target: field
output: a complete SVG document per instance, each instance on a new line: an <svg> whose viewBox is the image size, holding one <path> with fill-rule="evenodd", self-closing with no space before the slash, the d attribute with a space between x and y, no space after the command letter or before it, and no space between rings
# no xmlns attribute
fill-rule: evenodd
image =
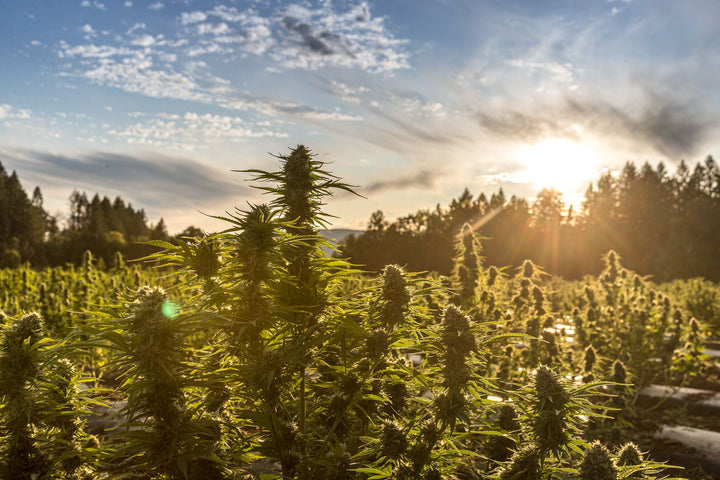
<svg viewBox="0 0 720 480"><path fill-rule="evenodd" d="M0 358L0 478L231 479L519 479L718 478L705 454L662 441L662 432L679 425L720 432L716 419L694 407L696 398L676 403L651 394L689 387L711 392L720 390L717 360L711 355L720 323L720 287L700 279L658 285L627 269L614 251L605 254L602 274L571 282L550 276L528 260L517 271L483 265L481 238L468 225L457 234L455 268L451 276L406 272L401 266L387 265L379 275L370 275L324 253L322 200L334 189L349 189L299 146L275 172L251 171L254 182L272 196L272 202L226 216L227 231L176 243L155 242L154 270L125 265L120 256L108 270L99 270L89 254L80 268L0 270L1 308L4 312ZM661 462L669 449L690 468L682 469Z"/></svg>

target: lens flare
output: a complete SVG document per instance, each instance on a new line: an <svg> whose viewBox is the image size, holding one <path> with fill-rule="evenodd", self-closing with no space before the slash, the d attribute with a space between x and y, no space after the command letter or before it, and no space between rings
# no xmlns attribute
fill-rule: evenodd
<svg viewBox="0 0 720 480"><path fill-rule="evenodd" d="M169 319L173 319L179 314L180 308L176 303L169 299L165 299L161 306L161 310L164 316Z"/></svg>

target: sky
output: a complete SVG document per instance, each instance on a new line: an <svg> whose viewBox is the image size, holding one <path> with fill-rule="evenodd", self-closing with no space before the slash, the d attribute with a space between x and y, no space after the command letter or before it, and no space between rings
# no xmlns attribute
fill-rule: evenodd
<svg viewBox="0 0 720 480"><path fill-rule="evenodd" d="M720 151L720 0L317 0L301 1L243 0L26 0L4 2L0 23L0 162L8 172L16 170L28 194L39 185L49 213L66 215L73 189L121 198L144 210L152 224L163 218L172 234L192 225L211 231L225 226L210 216L270 200L252 187L242 168L279 169L277 155L288 154L297 144L305 144L331 172L356 187L361 196L339 194L326 200L334 228L365 228L372 212L382 210L389 219L448 203L467 187L474 196L498 191L532 200L544 186L559 189L568 203L579 203L588 185L606 171L617 172L626 162L664 164L672 173L682 159L692 165Z"/></svg>

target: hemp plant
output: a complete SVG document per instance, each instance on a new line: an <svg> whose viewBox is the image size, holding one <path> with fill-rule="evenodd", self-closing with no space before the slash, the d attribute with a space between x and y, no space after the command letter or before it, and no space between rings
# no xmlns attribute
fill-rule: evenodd
<svg viewBox="0 0 720 480"><path fill-rule="evenodd" d="M272 334L273 341L267 345L278 380L285 379L281 388L282 396L268 390L266 410L271 412L271 429L275 453L279 458L284 474L293 475L305 467L297 462L311 446L301 439L308 433L309 395L307 376L313 365L312 354L321 349L329 326L320 320L329 307L328 286L339 277L344 265L326 256L321 249L328 243L318 235L319 229L327 226L326 215L322 210L323 200L335 190L342 190L354 193L351 187L323 169L324 163L316 159L305 146L299 145L288 155L279 155L282 169L272 172L255 169L243 171L251 174L254 182L273 183L269 186L256 184L252 186L272 196L267 209L268 216L277 215L282 218L277 230L282 230L276 253L280 255L275 277L270 288L273 301L275 322L266 334ZM295 408L288 408L287 402L295 403Z"/></svg>
<svg viewBox="0 0 720 480"><path fill-rule="evenodd" d="M455 245L456 255L454 261L455 264L453 273L456 278L460 288L457 298L458 303L465 307L473 306L475 299L475 292L482 278L482 261L480 241L476 236L470 224L465 223L456 238Z"/></svg>
<svg viewBox="0 0 720 480"><path fill-rule="evenodd" d="M29 479L42 477L51 470L51 461L47 453L39 450L34 433L41 422L40 413L37 408L37 388L49 339L45 339L42 330L42 320L38 313L29 313L3 329L0 359L0 410L2 421L1 431L4 442L2 447L3 459L0 463L0 479Z"/></svg>
<svg viewBox="0 0 720 480"><path fill-rule="evenodd" d="M62 478L70 480L89 480L95 477L89 467L90 454L83 444L89 437L82 432L83 423L79 417L84 411L85 401L76 391L79 378L71 364L61 356L67 352L61 344L45 335L42 316L32 311L2 328L0 350L0 434L2 457L0 464L0 478L13 480L49 478Z"/></svg>
<svg viewBox="0 0 720 480"><path fill-rule="evenodd" d="M248 170L256 187L273 198L266 205L251 205L248 211L239 210L217 218L228 222L227 230L199 240L191 239L179 245L153 243L166 250L153 256L159 261L171 264L190 274L190 281L203 287L192 303L197 312L189 316L206 327L210 345L198 352L198 380L206 393L200 408L220 418L230 449L222 453L227 465L254 475L271 475L278 470L287 478L317 478L321 468L312 460L327 447L327 438L318 437L316 422L327 407L326 400L312 383L331 351L328 339L335 334L337 326L325 319L334 307L330 292L350 268L343 262L329 257L321 250L330 244L318 234L326 225L326 216L322 211L324 198L338 189L352 192L352 188L324 170L323 164L300 144L288 156L280 155L281 167L278 171ZM253 455L268 458L270 463L253 464ZM244 431L244 425L252 425L253 434Z"/></svg>
<svg viewBox="0 0 720 480"><path fill-rule="evenodd" d="M213 419L201 414L195 406L190 390L193 381L184 342L196 326L189 323L187 317L179 314L176 307L162 288L145 286L138 289L128 309L130 314L97 327L98 341L116 352L112 361L126 379L119 390L127 396L127 405L122 409L127 421L113 432L113 437L125 440L110 456L108 470L131 468L151 478L186 479L198 478L217 479L224 478L223 469L216 460L220 449L220 427Z"/></svg>
<svg viewBox="0 0 720 480"><path fill-rule="evenodd" d="M583 416L592 417L601 416L601 408L591 404L588 397L598 393L596 388L604 384L599 382L580 385L570 384L547 366L541 365L534 373L531 384L513 393L514 403L523 414L518 419L524 427L521 434L517 438L517 449L511 458L497 470L497 475L500 480L540 479L550 478L567 466L568 462L585 442L578 437Z"/></svg>
<svg viewBox="0 0 720 480"><path fill-rule="evenodd" d="M441 340L443 347L443 356L442 360L443 366L443 386L447 389L435 400L438 411L438 417L443 428L447 426L451 431L455 428L456 420L465 416L466 403L465 396L471 376L471 369L468 363L468 358L477 348L475 336L471 330L470 319L455 306L448 306L443 314Z"/></svg>
<svg viewBox="0 0 720 480"><path fill-rule="evenodd" d="M580 480L618 480L618 469L613 458L607 448L599 442L593 442L585 452L583 459L579 467Z"/></svg>

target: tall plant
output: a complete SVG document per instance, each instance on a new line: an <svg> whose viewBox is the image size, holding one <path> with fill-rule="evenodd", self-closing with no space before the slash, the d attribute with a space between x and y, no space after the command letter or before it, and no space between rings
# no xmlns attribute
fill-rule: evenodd
<svg viewBox="0 0 720 480"><path fill-rule="evenodd" d="M63 478L71 480L88 480L94 476L89 467L90 454L83 444L89 438L82 432L83 423L79 417L84 409L83 400L76 390L79 377L70 363L61 356L65 351L62 344L46 336L41 315L32 312L2 327L0 349L0 434L2 456L0 462L0 478L16 480L50 478Z"/></svg>

